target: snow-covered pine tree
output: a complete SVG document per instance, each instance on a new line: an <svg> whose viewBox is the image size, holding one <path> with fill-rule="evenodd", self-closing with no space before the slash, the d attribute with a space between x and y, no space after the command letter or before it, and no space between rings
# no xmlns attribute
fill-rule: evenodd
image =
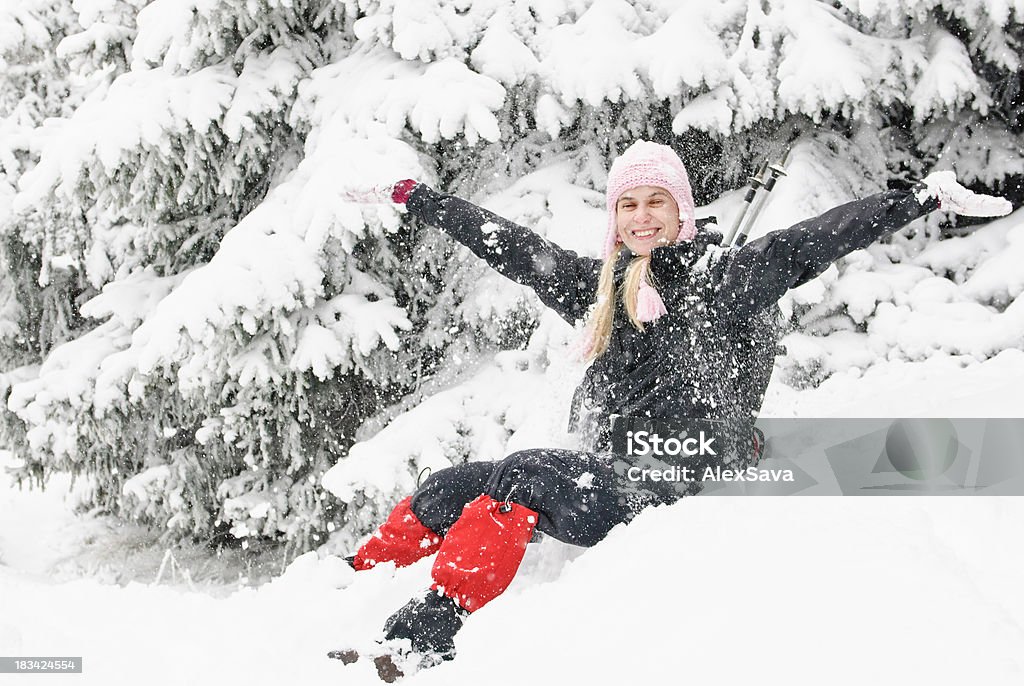
<svg viewBox="0 0 1024 686"><path fill-rule="evenodd" d="M53 0L32 4L37 44L57 45L52 57L8 45L5 60L73 84L43 117L25 121L0 182L0 222L7 242L36 257L5 277L20 289L5 319L23 335L20 354L9 354L7 436L31 473L70 468L94 484L92 504L155 523L176 534L279 538L305 549L333 528L342 548L364 533L425 468L497 456L559 419L535 398L571 384L573 367L558 354L573 334L524 291L507 283L436 232L405 220L393 207L365 208L342 201L340 188L414 177L485 204L573 249L594 254L605 170L612 157L639 136L672 143L688 162L700 203L714 200L795 134L791 179L765 214L761 230L881 187L888 178L916 178L935 164L955 166L961 177L998 191L1021 180L1021 0L760 1L486 0ZM897 315L901 292L875 273L901 269L902 285L926 284L918 297L1013 307L1021 288L966 286L1010 240L1009 228L989 239L941 241L935 226L850 259L787 303L795 317L827 336L794 338L790 371L829 370L827 341L844 334L867 336L871 321L886 316L885 343L909 356L970 346L951 337L921 353ZM73 327L44 328L37 313L58 272L78 289L62 301ZM946 274L936 248L949 244L971 257L963 274ZM37 94L50 86L31 76L22 91ZM997 324L1011 337L1022 333L1008 317ZM337 462L327 482L340 501L326 494L319 479ZM733 207L727 197L712 209L727 219ZM972 353L994 355L993 339ZM7 128L17 103L0 112Z"/></svg>
<svg viewBox="0 0 1024 686"><path fill-rule="evenodd" d="M226 368L263 339L255 329L226 332L224 357L213 355L202 379L156 374L132 384L132 400L123 393L131 378L114 391L97 385L110 371L151 309L198 266L210 261L225 233L265 197L271 184L292 165L302 138L286 118L302 76L329 59L325 26L339 23L332 3L252 3L79 1L58 3L70 22L46 36L69 81L82 89L81 98L67 97L62 117L34 122L24 136L24 166L13 179L18 189L3 220L6 235L26 252L38 254L35 278L45 294L56 275L81 285L83 294L104 290L96 299L64 297L60 304L76 317L92 318L91 330L69 341L27 316L18 327L38 336L37 354L43 361L34 378L11 391L11 407L22 411L22 422L8 422L14 436L24 427L25 471L40 475L48 468L69 469L88 477L93 488L89 504L157 521L176 533L212 533L224 499L246 493L225 483L226 478L255 474L265 454L293 455L281 445L298 443L299 399L272 387L248 390L226 385ZM303 462L296 476L269 479L281 492L281 515L266 517L275 536L280 519L300 522L288 537L305 546L321 506ZM211 416L234 425L231 446L223 441L199 452L194 434ZM255 376L237 372L232 380L250 385ZM309 384L293 377L293 386L301 389Z"/></svg>

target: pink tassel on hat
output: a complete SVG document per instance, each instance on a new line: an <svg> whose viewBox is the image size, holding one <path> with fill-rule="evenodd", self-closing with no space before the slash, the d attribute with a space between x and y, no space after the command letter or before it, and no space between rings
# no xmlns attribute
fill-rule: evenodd
<svg viewBox="0 0 1024 686"><path fill-rule="evenodd" d="M644 278L640 281L637 297L637 317L642 322L648 322L653 321L666 314L667 314L667 309L658 291Z"/></svg>
<svg viewBox="0 0 1024 686"><path fill-rule="evenodd" d="M637 296L637 318L642 322L651 322L668 313L667 309L659 293L648 281L645 275L639 285ZM596 344L595 338L592 330L588 330L571 346L570 354L573 358L581 361L588 360Z"/></svg>

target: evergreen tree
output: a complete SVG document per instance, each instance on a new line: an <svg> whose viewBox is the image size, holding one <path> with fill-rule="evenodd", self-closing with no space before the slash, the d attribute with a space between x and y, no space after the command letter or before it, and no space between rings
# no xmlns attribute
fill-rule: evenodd
<svg viewBox="0 0 1024 686"><path fill-rule="evenodd" d="M6 267L0 296L8 407L3 431L30 475L70 469L93 485L90 505L149 521L176 535L280 539L305 550L336 530L340 546L352 544L415 479L421 468L500 456L520 438L555 421L530 404L578 371L561 352L574 335L523 289L511 286L436 231L418 226L392 207L366 208L344 202L340 189L413 177L485 204L572 249L594 255L603 218L603 181L610 159L639 136L675 145L690 168L699 203L712 203L793 138L792 177L764 217L760 231L786 216L810 214L898 179L913 180L935 166L955 168L961 179L991 191L1021 195L1021 68L1024 4L1014 1L892 0L722 0L515 0L35 0L0 5L0 223ZM997 239L952 238L939 218L852 258L784 303L802 329L790 339L789 378L813 383L850 360L830 361L830 341L867 335L878 317L886 345L914 360L937 351L990 356L1021 330L1011 310L1024 285L998 286L1004 267L986 267L1010 241L1009 230L996 229ZM1010 311L983 345L948 337L923 350L912 341L913 314L898 323L901 292L883 272L916 287L933 277L947 281L965 302ZM946 244L969 257L962 272L949 274ZM727 221L736 206L728 194L709 209Z"/></svg>

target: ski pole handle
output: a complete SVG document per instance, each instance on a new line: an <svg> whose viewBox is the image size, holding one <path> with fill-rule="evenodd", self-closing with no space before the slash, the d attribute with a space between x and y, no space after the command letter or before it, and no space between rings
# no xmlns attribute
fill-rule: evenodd
<svg viewBox="0 0 1024 686"><path fill-rule="evenodd" d="M749 211L744 211L743 216L744 221L729 244L736 248L744 245L766 202L769 194L773 191L779 179L787 174L785 168L792 146L786 146L778 162L769 165L767 161L761 166L763 170L760 186L765 191L749 207ZM769 174L768 178L764 178L764 174Z"/></svg>
<svg viewBox="0 0 1024 686"><path fill-rule="evenodd" d="M764 176L768 167L768 162L764 161L753 176L748 177L748 187L743 200L743 205L729 230L724 237L724 245L730 245L733 241L741 224L742 225L748 211L757 194L758 190L764 185Z"/></svg>

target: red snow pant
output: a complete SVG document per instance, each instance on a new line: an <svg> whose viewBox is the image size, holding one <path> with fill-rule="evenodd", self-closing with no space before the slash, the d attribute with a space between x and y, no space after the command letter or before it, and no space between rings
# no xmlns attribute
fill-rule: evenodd
<svg viewBox="0 0 1024 686"><path fill-rule="evenodd" d="M437 557L432 569L433 589L452 599L464 610L475 611L502 593L511 583L535 529L564 542L589 547L600 541L614 525L628 521L649 505L673 501L682 495L673 489L643 490L625 477L623 465L615 466L616 456L564 450L538 449L518 452L498 462L469 463L437 472L424 482L412 497L403 500L369 541L356 554L354 566L363 570L385 560L403 567L437 551Z"/></svg>
<svg viewBox="0 0 1024 686"><path fill-rule="evenodd" d="M440 547L441 537L422 524L411 508L412 497L405 497L394 509L385 522L357 552L351 563L356 570L370 569L380 562L391 561L400 567L409 565L425 556L432 554Z"/></svg>
<svg viewBox="0 0 1024 686"><path fill-rule="evenodd" d="M439 550L432 572L434 583L432 588L455 600L463 608L472 612L502 593L515 575L537 521L537 513L516 503L500 503L485 495L481 495L467 505L444 539L423 525L411 510L412 497L407 497L398 504L386 521L358 551L353 560L355 570L369 569L381 562L392 561L398 566L406 566Z"/></svg>

